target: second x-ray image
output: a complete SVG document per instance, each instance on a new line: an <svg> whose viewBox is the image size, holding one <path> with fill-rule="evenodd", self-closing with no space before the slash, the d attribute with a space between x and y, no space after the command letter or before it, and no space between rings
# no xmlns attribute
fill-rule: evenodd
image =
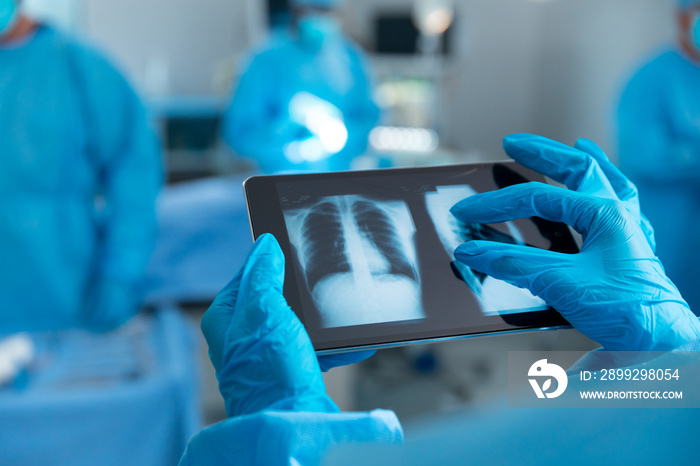
<svg viewBox="0 0 700 466"><path fill-rule="evenodd" d="M375 201L359 195L326 196L309 207L285 210L284 214L290 241L295 248L311 296L320 313L323 327L327 328L424 319L419 274L416 262L416 252L413 240L415 229L408 207L403 201Z"/></svg>
<svg viewBox="0 0 700 466"><path fill-rule="evenodd" d="M454 259L453 252L462 243L472 240L485 240L516 244L525 244L521 233L511 221L504 224L507 231L502 231L485 224L466 224L457 220L448 210L459 201L477 193L468 185L437 187L436 191L426 193L426 205L439 237L445 249L452 259L453 270L474 292L485 315L492 315L533 311L547 308L545 302L528 291L476 271Z"/></svg>

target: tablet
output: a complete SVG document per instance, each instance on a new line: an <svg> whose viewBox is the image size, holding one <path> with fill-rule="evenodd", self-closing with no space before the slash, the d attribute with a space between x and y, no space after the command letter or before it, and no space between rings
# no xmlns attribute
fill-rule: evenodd
<svg viewBox="0 0 700 466"><path fill-rule="evenodd" d="M246 179L244 188L253 237L270 232L276 237L286 257L285 298L304 325L317 352L328 353L504 332L559 327L569 325L558 313L528 291L476 271L455 260L453 252L458 245L470 240L488 240L541 248L566 253L579 252L568 226L534 217L498 224L467 224L457 221L448 211L456 202L475 194L529 181L548 182L545 177L512 162L314 174L259 176Z"/></svg>

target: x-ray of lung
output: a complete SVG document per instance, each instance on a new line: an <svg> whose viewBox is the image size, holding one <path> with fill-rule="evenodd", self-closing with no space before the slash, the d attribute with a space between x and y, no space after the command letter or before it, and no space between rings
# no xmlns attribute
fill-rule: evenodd
<svg viewBox="0 0 700 466"><path fill-rule="evenodd" d="M525 244L522 234L512 222L505 222L504 232L488 225L475 223L467 224L457 220L449 211L455 203L477 193L474 189L467 185L437 187L436 191L426 193L426 205L439 237L447 253L453 260L451 264L455 274L469 286L477 298L484 315L492 315L534 311L548 308L545 302L526 290L476 271L456 260L453 253L458 246L469 240L484 240L515 244Z"/></svg>
<svg viewBox="0 0 700 466"><path fill-rule="evenodd" d="M327 328L413 320L425 318L414 241L415 227L407 205L402 201L375 201L359 195L341 195L321 198L317 203L307 207L285 210L284 215L290 241L294 247L313 301L321 315L322 327Z"/></svg>

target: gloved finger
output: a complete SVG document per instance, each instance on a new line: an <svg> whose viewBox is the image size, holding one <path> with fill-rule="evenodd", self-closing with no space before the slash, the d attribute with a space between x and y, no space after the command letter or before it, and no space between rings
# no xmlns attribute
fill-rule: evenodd
<svg viewBox="0 0 700 466"><path fill-rule="evenodd" d="M585 152L561 143L540 136L528 134L513 134L504 138L503 147L507 154L522 165L547 176L575 191L595 196L612 199L617 199L613 188L595 159Z"/></svg>
<svg viewBox="0 0 700 466"><path fill-rule="evenodd" d="M473 195L455 204L449 211L458 219L466 223L498 223L521 218L537 217L556 222L563 222L571 226L582 235L587 235L590 229L595 226L596 215L603 206L604 201L598 198L561 188L537 182L530 182L508 187L495 191Z"/></svg>
<svg viewBox="0 0 700 466"><path fill-rule="evenodd" d="M346 353L325 355L318 356L318 361L322 372L326 372L335 367L343 366L353 364L367 359L375 354L377 350L370 350L366 351L359 351Z"/></svg>
<svg viewBox="0 0 700 466"><path fill-rule="evenodd" d="M596 144L592 141L584 138L579 138L575 144L575 148L588 154L596 161L610 183L618 199L625 202L633 201L637 202L638 193L636 187L608 158L604 151Z"/></svg>
<svg viewBox="0 0 700 466"><path fill-rule="evenodd" d="M521 288L527 289L535 295L539 294L546 285L541 279L544 273L555 269L554 265L561 261L562 254L529 246L515 245L498 242L486 241L470 241L461 245L455 250L454 255L457 260L473 269L486 274L494 278L505 281Z"/></svg>
<svg viewBox="0 0 700 466"><path fill-rule="evenodd" d="M619 200L623 201L627 210L637 219L651 249L655 251L656 245L654 231L652 225L646 217L641 211L638 195L638 191L636 187L609 159L602 149L592 141L582 138L577 141L575 145L576 148L587 153L596 160L610 182Z"/></svg>
<svg viewBox="0 0 700 466"><path fill-rule="evenodd" d="M656 246L655 233L653 227L648 219L644 214L640 212L640 226L644 234L651 249L654 254L656 253Z"/></svg>
<svg viewBox="0 0 700 466"><path fill-rule="evenodd" d="M318 412L334 412L338 409L326 394L322 376L314 350L308 335L297 317L287 304L282 294L284 275L284 256L274 237L268 234L260 236L254 245L244 266L233 314L226 335L218 385L226 403L227 413L231 416L251 413L267 409L282 410L302 410Z"/></svg>
<svg viewBox="0 0 700 466"><path fill-rule="evenodd" d="M212 304L208 309L204 315L201 322L201 328L204 336L209 348L209 357L215 369L217 374L220 372L223 349L227 330L230 324L233 314L243 271L242 267L230 282L220 291Z"/></svg>

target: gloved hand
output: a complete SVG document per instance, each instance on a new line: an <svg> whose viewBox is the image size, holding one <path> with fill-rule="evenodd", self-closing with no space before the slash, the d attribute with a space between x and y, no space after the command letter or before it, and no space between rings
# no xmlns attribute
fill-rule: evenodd
<svg viewBox="0 0 700 466"><path fill-rule="evenodd" d="M90 291L82 317L82 322L87 328L97 331L108 331L117 328L135 315L138 311L138 303L137 294L134 290L134 286L129 283L103 277L98 282Z"/></svg>
<svg viewBox="0 0 700 466"><path fill-rule="evenodd" d="M203 318L202 329L210 347L210 356L216 369L220 391L224 398L229 419L204 430L190 441L180 464L312 464L319 461L326 447L332 443L377 441L401 442L403 433L394 412L378 410L367 413L340 413L334 402L327 396L320 368L311 343L301 323L285 301L282 292L284 273L284 256L273 236L266 234L259 238L252 249L243 268L221 292ZM358 359L358 355L328 359L329 366Z"/></svg>
<svg viewBox="0 0 700 466"><path fill-rule="evenodd" d="M273 250L275 257L274 265L278 275L269 275L267 283L259 283L260 287L278 295L276 303L288 319L287 324L293 326L289 331L300 332L306 341L308 336L293 312L289 310L286 302L281 294L284 274L284 257L273 236L267 239L267 235L262 235L258 240L249 254L246 264L231 281L218 295L202 319L201 327L209 347L209 356L218 377L221 371L221 361L223 356L227 334L229 330L236 306L244 307L251 304L245 299L238 299L239 292L243 275L258 259L257 249L264 243L266 248ZM352 364L371 357L377 351L360 351L319 356L318 361L321 371L326 372L332 368ZM303 356L314 354L313 349L307 351L311 345L309 341ZM274 290L268 289L274 286L278 287Z"/></svg>
<svg viewBox="0 0 700 466"><path fill-rule="evenodd" d="M291 120L287 117L278 119L274 125L274 129L273 133L277 139L285 143L288 143L294 141L301 141L313 136L307 127Z"/></svg>
<svg viewBox="0 0 700 466"><path fill-rule="evenodd" d="M317 360L311 343L301 323L286 302L282 294L284 275L284 257L273 235L263 235L255 243L243 267L229 284L219 293L201 321L202 330L209 346L209 354L216 371L223 397L231 404L246 403L242 395L255 395L255 400L250 408L241 406L228 410L230 416L260 410L254 406L259 402L267 407L271 401L277 403L291 393L302 393L312 398L322 394L319 403L325 407L331 401L327 398L319 369L327 370L333 367L357 362L373 355L374 351L355 352L321 357ZM261 399L261 390L271 390L267 399ZM247 393L253 385L257 386L255 393ZM309 389L301 390L294 384L301 384Z"/></svg>
<svg viewBox="0 0 700 466"><path fill-rule="evenodd" d="M564 254L530 247L483 241L469 241L456 249L455 257L469 267L529 290L560 312L574 327L610 350L670 350L700 338L700 323L669 279L654 252L653 232L647 220L641 215L635 186L608 160L603 151L590 141L581 139L574 148L535 135L517 134L505 138L504 147L508 155L523 165L566 185L570 190L535 182L517 185L496 191L472 196L456 204L451 211L459 220L470 223L495 223L534 216L571 225L584 239L579 254Z"/></svg>

